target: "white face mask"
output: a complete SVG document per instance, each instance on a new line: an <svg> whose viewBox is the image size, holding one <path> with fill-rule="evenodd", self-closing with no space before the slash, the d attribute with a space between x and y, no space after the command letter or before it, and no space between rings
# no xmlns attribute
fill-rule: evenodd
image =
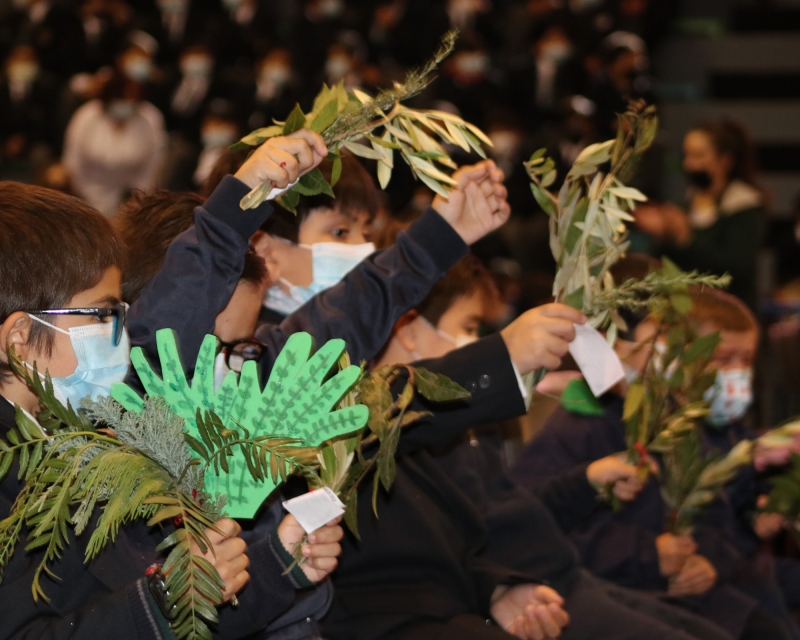
<svg viewBox="0 0 800 640"><path fill-rule="evenodd" d="M149 79L152 69L152 64L150 60L145 58L135 58L126 62L123 67L126 75L131 79L138 82L144 82Z"/></svg>
<svg viewBox="0 0 800 640"><path fill-rule="evenodd" d="M335 55L328 58L325 64L325 71L329 79L341 79L351 70L351 64L349 58L343 55Z"/></svg>
<svg viewBox="0 0 800 640"><path fill-rule="evenodd" d="M184 76L200 78L206 78L210 75L213 65L211 59L205 56L189 56L182 61L180 65L181 71Z"/></svg>
<svg viewBox="0 0 800 640"><path fill-rule="evenodd" d="M312 251L312 283L306 287L295 285L281 278L280 282L290 290L288 292L276 285L269 288L263 306L285 315L291 314L318 293L333 286L339 282L356 266L375 251L374 243L366 243L355 245L332 242L324 242L311 245L299 245Z"/></svg>
<svg viewBox="0 0 800 640"><path fill-rule="evenodd" d="M447 332L434 326L432 323L419 314L418 318L421 322L437 333L441 338L454 345L455 348L461 348L470 344L472 344L478 340L477 336L472 336L465 334L459 334L458 336L454 336Z"/></svg>
<svg viewBox="0 0 800 640"><path fill-rule="evenodd" d="M107 111L108 115L112 118L119 121L125 121L132 117L136 111L136 104L127 100L114 100L108 104Z"/></svg>
<svg viewBox="0 0 800 640"><path fill-rule="evenodd" d="M35 80L39 73L39 65L35 62L22 61L20 62L16 62L9 66L8 73L9 78L12 82L16 82L22 84L30 84Z"/></svg>
<svg viewBox="0 0 800 640"><path fill-rule="evenodd" d="M753 398L752 385L752 369L746 368L736 368L738 369L718 370L714 385L708 389L704 398L711 401L711 412L705 419L711 425L717 427L725 427L743 418L752 402Z"/></svg>
<svg viewBox="0 0 800 640"><path fill-rule="evenodd" d="M479 52L461 54L457 59L455 63L459 73L463 75L471 76L484 74L487 70L489 65L489 60L487 55Z"/></svg>
<svg viewBox="0 0 800 640"><path fill-rule="evenodd" d="M318 5L319 11L322 16L329 19L338 17L343 12L344 8L343 3L339 0L321 0Z"/></svg>
<svg viewBox="0 0 800 640"><path fill-rule="evenodd" d="M283 85L290 79L290 70L286 67L280 64L270 64L262 69L260 76L260 82L266 84L273 84L279 86Z"/></svg>
<svg viewBox="0 0 800 640"><path fill-rule="evenodd" d="M203 130L201 137L203 145L206 149L212 149L225 148L231 145L236 139L236 130L226 127L213 127Z"/></svg>
<svg viewBox="0 0 800 640"><path fill-rule="evenodd" d="M95 401L102 396L109 395L112 383L124 381L128 371L130 362L130 346L127 330L123 331L119 344L113 344L114 327L113 323L94 324L72 327L67 331L34 316L29 316L34 320L64 334L68 335L77 360L77 367L72 374L62 377L52 377L55 396L65 407L69 401L74 410L79 408L81 399L88 397Z"/></svg>
<svg viewBox="0 0 800 640"><path fill-rule="evenodd" d="M557 64L564 61L572 55L572 48L568 43L562 42L552 42L544 47L541 54L546 58Z"/></svg>
<svg viewBox="0 0 800 640"><path fill-rule="evenodd" d="M518 133L510 130L501 130L490 133L490 136L493 146L490 150L491 154L496 157L506 157L514 154L520 145L521 137Z"/></svg>

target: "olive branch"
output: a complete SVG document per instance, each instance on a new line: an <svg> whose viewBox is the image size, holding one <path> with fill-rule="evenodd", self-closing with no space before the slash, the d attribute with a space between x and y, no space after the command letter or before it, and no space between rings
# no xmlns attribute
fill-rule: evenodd
<svg viewBox="0 0 800 640"><path fill-rule="evenodd" d="M360 90L347 91L342 82L330 88L325 84L315 99L311 111L305 114L298 104L285 120L252 132L230 148L236 150L259 146L271 137L287 135L306 127L320 134L328 147L329 157L333 162L330 183L317 168L306 174L277 200L283 207L295 213L300 196L323 193L333 197L333 189L341 173L340 151L344 149L356 156L377 161L377 176L381 188L386 188L391 178L396 150L409 167L413 175L436 193L446 196L455 183L446 171L458 168L444 149L444 144L454 145L469 153L474 152L485 158L484 144L491 146L491 141L479 128L450 113L433 110L419 110L406 107L403 103L423 91L435 78L435 72L443 60L453 51L458 32L450 31L445 35L440 49L421 69L409 71L404 82L373 97ZM266 180L245 196L240 203L242 209L254 208L264 202L276 185Z"/></svg>

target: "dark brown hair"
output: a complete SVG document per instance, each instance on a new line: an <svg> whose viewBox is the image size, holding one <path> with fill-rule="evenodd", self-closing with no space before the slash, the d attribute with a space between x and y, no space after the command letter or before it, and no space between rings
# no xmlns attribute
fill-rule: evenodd
<svg viewBox="0 0 800 640"><path fill-rule="evenodd" d="M737 297L729 293L709 288L695 290L691 292L692 306L688 316L691 324L699 331L709 328L714 331L746 332L760 329L758 323L750 308Z"/></svg>
<svg viewBox="0 0 800 640"><path fill-rule="evenodd" d="M728 155L731 159L731 167L728 181L739 180L758 188L758 172L754 145L746 129L735 120L727 119L706 122L692 130L706 133L718 155Z"/></svg>
<svg viewBox="0 0 800 640"><path fill-rule="evenodd" d="M12 313L32 309L48 309L64 307L75 295L96 285L108 269L115 266L123 270L125 254L120 239L104 216L79 199L53 190L11 182L0 182L0 323L5 321ZM52 345L52 331L39 323L32 323L29 343L48 352ZM0 383L5 382L10 374L9 366L0 362Z"/></svg>
<svg viewBox="0 0 800 640"><path fill-rule="evenodd" d="M321 194L313 196L301 196L296 216L278 206L262 227L265 232L294 242L298 240L299 226L312 210L319 208L338 208L342 212L355 211L366 211L371 221L376 216L382 205L382 193L377 187L372 177L356 158L343 153L341 175L333 190L336 198ZM210 195L226 175L233 174L238 170L250 154L252 150L226 151L217 162L202 188L202 192L206 197ZM319 167L324 177L330 182L333 165L332 161L324 160Z"/></svg>
<svg viewBox="0 0 800 640"><path fill-rule="evenodd" d="M294 242L298 241L299 227L312 211L319 208L337 209L343 213L365 211L370 222L378 213L382 204L382 193L377 187L372 177L357 159L350 155L342 155L342 167L340 177L333 189L336 198L323 194L311 196L301 196L296 209L297 216L278 208L261 228L265 232ZM332 175L333 162L325 159L318 168L329 183Z"/></svg>
<svg viewBox="0 0 800 640"><path fill-rule="evenodd" d="M441 281L434 286L430 293L415 310L435 327L457 298L479 292L488 300L497 295L496 287L490 273L477 257L471 254L467 254L452 267Z"/></svg>
<svg viewBox="0 0 800 640"><path fill-rule="evenodd" d="M123 205L113 221L122 239L127 256L128 267L124 276L122 286L123 299L132 304L161 269L169 246L178 235L194 224L193 210L205 202L204 197L191 193L178 193L160 190L149 194L137 192ZM266 277L266 266L262 258L249 251L245 256L245 264L240 280L258 283Z"/></svg>

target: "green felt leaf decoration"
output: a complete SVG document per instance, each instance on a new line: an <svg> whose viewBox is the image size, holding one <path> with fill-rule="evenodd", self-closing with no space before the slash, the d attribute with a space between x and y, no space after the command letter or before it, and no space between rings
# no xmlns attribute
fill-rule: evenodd
<svg viewBox="0 0 800 640"><path fill-rule="evenodd" d="M369 417L368 409L363 404L332 410L360 376L360 368L352 365L325 380L346 348L343 340L331 340L312 355L314 341L307 333L297 333L290 338L276 360L269 379L262 390L255 361L244 364L239 381L231 371L215 391L213 374L216 351L216 337L207 335L200 349L191 386L186 379L173 332L165 328L157 333L157 344L162 374L158 375L140 348L132 350L131 360L148 395L162 397L174 412L185 420L185 433L195 456L202 459L203 442L223 442L226 448L222 456L206 459L205 491L227 495L226 515L238 518L252 518L265 499L294 466L293 447L299 452L310 447L317 447L330 439L350 434L364 427ZM141 411L141 401L126 384L120 383L112 386L111 395L129 411ZM264 448L253 450L239 445L241 440L251 440L262 436L285 440L285 446L278 452ZM252 455L261 455L264 468L270 469L273 473L251 473L255 466Z"/></svg>

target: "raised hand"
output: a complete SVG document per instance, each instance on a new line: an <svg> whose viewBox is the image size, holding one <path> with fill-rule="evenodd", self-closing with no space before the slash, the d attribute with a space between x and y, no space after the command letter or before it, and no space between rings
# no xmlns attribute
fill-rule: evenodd
<svg viewBox="0 0 800 640"><path fill-rule="evenodd" d="M337 518L319 529L309 534L306 542L299 551L307 560L300 566L310 581L315 582L321 581L338 566L338 557L341 553L341 547L339 543L343 536L343 530L339 523L342 518ZM293 554L297 544L303 540L305 532L293 515L288 514L279 525L277 532L279 538L288 552Z"/></svg>
<svg viewBox="0 0 800 640"><path fill-rule="evenodd" d="M524 640L541 640L560 637L562 629L569 623L569 615L563 608L564 600L554 589L543 585L526 584L513 587L500 586L495 591L490 608L493 619L506 631Z"/></svg>
<svg viewBox="0 0 800 640"><path fill-rule="evenodd" d="M574 324L584 324L587 319L583 313L567 305L556 303L551 303L527 311L500 332L511 358L521 374L542 368L552 370L558 368L564 355L568 352L569 344L575 337Z"/></svg>
<svg viewBox="0 0 800 640"><path fill-rule="evenodd" d="M448 222L467 244L472 244L504 224L510 215L510 209L506 200L507 192L502 183L504 176L491 160L486 160L476 164L462 167L452 175L457 184L446 199L438 194L433 202L433 208Z"/></svg>
<svg viewBox="0 0 800 640"><path fill-rule="evenodd" d="M320 135L308 129L302 129L286 136L280 136L268 139L248 158L236 173L235 177L253 189L266 181L271 181L273 188L284 188L293 183L301 176L318 166L328 153L325 143Z"/></svg>

